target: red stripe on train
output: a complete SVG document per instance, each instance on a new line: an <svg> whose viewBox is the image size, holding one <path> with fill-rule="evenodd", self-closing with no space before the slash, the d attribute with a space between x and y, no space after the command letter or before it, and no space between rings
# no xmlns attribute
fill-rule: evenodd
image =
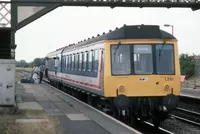
<svg viewBox="0 0 200 134"><path fill-rule="evenodd" d="M100 88L100 85L96 85L82 82L71 79L66 78L53 75L47 74L52 77L56 78L60 79L59 78L65 81L69 81L75 83L77 83L83 85L90 86L91 87Z"/></svg>

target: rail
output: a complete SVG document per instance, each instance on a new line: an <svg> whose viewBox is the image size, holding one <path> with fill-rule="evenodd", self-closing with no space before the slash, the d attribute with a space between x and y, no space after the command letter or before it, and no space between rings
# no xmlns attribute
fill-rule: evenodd
<svg viewBox="0 0 200 134"><path fill-rule="evenodd" d="M176 112L176 114L171 114L171 116L177 119L188 123L193 125L200 126L200 113L189 110L182 108L177 107Z"/></svg>

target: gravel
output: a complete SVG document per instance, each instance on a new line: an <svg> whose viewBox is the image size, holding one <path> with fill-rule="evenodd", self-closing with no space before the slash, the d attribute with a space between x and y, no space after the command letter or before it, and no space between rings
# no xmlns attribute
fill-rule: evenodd
<svg viewBox="0 0 200 134"><path fill-rule="evenodd" d="M170 118L166 120L165 120L162 126L161 127L172 132L176 134L200 134L200 128L196 126L192 125L189 124L178 120L174 118Z"/></svg>
<svg viewBox="0 0 200 134"><path fill-rule="evenodd" d="M200 105L198 104L188 104L184 102L179 102L179 103L178 107L182 108L193 111L198 112L200 112Z"/></svg>

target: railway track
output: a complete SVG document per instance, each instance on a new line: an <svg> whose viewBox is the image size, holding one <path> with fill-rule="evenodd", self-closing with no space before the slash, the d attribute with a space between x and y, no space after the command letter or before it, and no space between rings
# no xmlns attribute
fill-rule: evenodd
<svg viewBox="0 0 200 134"><path fill-rule="evenodd" d="M174 113L175 114L171 114L171 117L175 118L182 121L186 122L190 124L195 125L200 127L200 113L192 111L182 108L180 108L178 107Z"/></svg>
<svg viewBox="0 0 200 134"><path fill-rule="evenodd" d="M194 105L194 104L199 105L200 103L200 98L198 98L195 96L188 95L184 94L181 94L179 97L179 101L184 103Z"/></svg>

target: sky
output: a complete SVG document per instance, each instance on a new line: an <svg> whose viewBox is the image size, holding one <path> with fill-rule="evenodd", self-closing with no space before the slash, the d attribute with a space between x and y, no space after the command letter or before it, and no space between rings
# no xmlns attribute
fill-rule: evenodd
<svg viewBox="0 0 200 134"><path fill-rule="evenodd" d="M43 58L50 52L55 50L58 48L89 38L98 34L102 34L104 32L108 32L110 29L113 30L117 27L121 27L125 24L130 25L146 24L159 25L161 29L171 33L171 28L162 26L165 24L169 24L174 26L174 36L178 39L178 43L179 53L200 54L200 10L193 11L189 8L169 8L171 9L163 8L139 8L119 7L112 9L108 7L60 7L24 27L16 32L16 42L17 46L16 51L16 60L25 60L28 62L32 61L34 58L39 57Z"/></svg>

